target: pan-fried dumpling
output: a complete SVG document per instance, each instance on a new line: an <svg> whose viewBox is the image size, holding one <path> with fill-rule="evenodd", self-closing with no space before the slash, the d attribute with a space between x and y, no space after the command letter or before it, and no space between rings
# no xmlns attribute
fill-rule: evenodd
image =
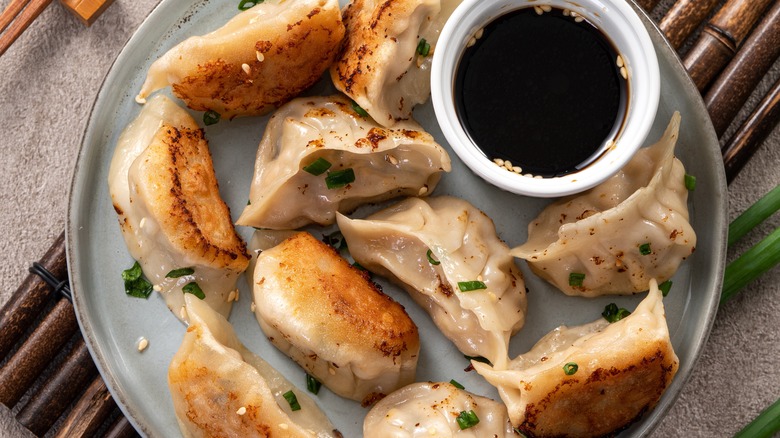
<svg viewBox="0 0 780 438"><path fill-rule="evenodd" d="M222 315L229 315L238 276L245 270L249 262L245 244L235 231L227 205L220 198L210 153L202 131L186 111L164 96L156 96L143 109L139 115L121 134L109 170L109 189L124 238L130 253L140 264L145 275L163 295L169 308L180 318L185 319L183 289L200 294L189 284L196 283L205 296L204 300ZM184 269L176 277L170 272Z"/></svg>
<svg viewBox="0 0 780 438"><path fill-rule="evenodd" d="M337 88L352 98L380 124L387 127L393 126L397 121L409 119L414 106L426 101L430 93L430 77L431 61L436 43L442 28L460 0L354 0L344 9L344 21L348 30L343 50L330 70L332 81Z"/></svg>
<svg viewBox="0 0 780 438"><path fill-rule="evenodd" d="M316 82L333 61L338 51L345 32L337 0L267 0L237 15L222 27L206 35L192 37L177 45L152 64L137 99L141 101L154 91L171 85L174 94L195 110L213 110L229 120L236 116L265 114L289 100Z"/></svg>
<svg viewBox="0 0 780 438"><path fill-rule="evenodd" d="M363 428L364 438L427 438L432 437L451 438L517 437L513 430L504 405L488 398L475 395L454 386L450 383L438 383L428 382L411 384L391 394L376 404L366 415ZM462 430L457 418L465 418L472 411L479 422ZM467 420L461 420L467 426L471 423Z"/></svg>
<svg viewBox="0 0 780 438"><path fill-rule="evenodd" d="M682 261L695 251L696 235L689 222L684 165L673 156L680 120L679 113L675 113L661 140L654 145L640 150L620 172L605 182L583 194L563 199L548 206L528 227L529 238L526 243L512 250L512 254L527 261L534 272L569 295L594 296L609 294L631 294L645 290L651 277L663 282L674 274Z"/></svg>
<svg viewBox="0 0 780 438"><path fill-rule="evenodd" d="M168 380L174 408L181 432L186 437L230 436L251 437L266 437L273 436L317 438L341 437L325 415L305 391L297 388L265 361L242 346L229 322L195 297L188 295L186 301L190 323L181 345L169 365ZM291 390L301 408L295 411L285 396Z"/></svg>
<svg viewBox="0 0 780 438"><path fill-rule="evenodd" d="M254 175L249 196L250 202L236 223L259 228L284 229L298 228L313 222L322 225L333 224L336 212L348 212L365 203L377 202L399 196L429 194L439 181L441 172L450 170L450 158L443 148L414 121L401 122L392 129L382 128L371 120L356 113L347 98L339 96L299 98L283 106L271 117L258 150Z"/></svg>
<svg viewBox="0 0 780 438"><path fill-rule="evenodd" d="M497 366L506 363L509 338L521 328L524 322L527 304L525 287L521 272L517 268L507 246L497 236L492 220L466 201L451 197L435 197L427 199L410 198L361 220L338 215L338 225L347 242L352 257L362 266L371 271L389 278L407 290L416 302L428 312L439 329L466 355L485 357Z"/></svg>
<svg viewBox="0 0 780 438"><path fill-rule="evenodd" d="M472 361L477 372L498 389L502 399L507 406L511 423L527 436L548 437L589 437L608 436L627 426L656 405L678 369L678 359L672 348L665 317L662 295L653 278L648 296L639 304L633 313L612 324L603 319L586 325L574 327L558 327L540 340L530 351L513 359L506 370L494 369L488 365Z"/></svg>
<svg viewBox="0 0 780 438"><path fill-rule="evenodd" d="M419 351L419 338L417 328L402 306L380 291L363 272L352 266L331 247L307 233L298 233L280 244L258 255L254 275L255 314L263 331L272 343L335 393L368 405L401 387L414 381Z"/></svg>

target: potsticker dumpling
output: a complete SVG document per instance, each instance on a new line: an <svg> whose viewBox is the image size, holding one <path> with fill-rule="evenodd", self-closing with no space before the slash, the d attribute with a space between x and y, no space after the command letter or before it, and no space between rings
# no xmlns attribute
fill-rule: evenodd
<svg viewBox="0 0 780 438"><path fill-rule="evenodd" d="M417 328L402 306L380 291L367 277L366 273L352 266L331 247L307 233L298 233L275 247L261 252L258 256L254 273L254 292L255 314L263 331L275 346L293 359L309 373L335 393L368 405L401 387L414 381L419 353L419 337Z"/></svg>
<svg viewBox="0 0 780 438"><path fill-rule="evenodd" d="M650 283L650 292L633 313L612 324L603 319L577 327L558 327L544 337L528 352L513 359L506 370L494 369L488 365L471 361L477 372L498 389L500 395L507 407L512 424L527 436L542 437L592 437L609 436L626 427L655 406L675 375L679 363L670 341L661 293L654 278Z"/></svg>
<svg viewBox="0 0 780 438"><path fill-rule="evenodd" d="M141 101L156 90L171 85L173 94L185 101L190 108L201 111L212 110L229 120L236 116L265 114L289 100L316 82L333 61L338 51L345 32L337 0L266 0L237 15L220 28L206 35L191 37L174 47L152 64L137 99Z"/></svg>
<svg viewBox="0 0 780 438"><path fill-rule="evenodd" d="M506 363L509 338L523 326L527 306L525 286L522 275L516 266L507 246L498 238L492 220L468 202L454 197L434 197L426 199L410 198L363 219L351 219L339 214L338 225L347 242L352 257L362 266L371 271L389 278L407 290L415 301L428 312L439 329L466 355L485 357L497 366Z"/></svg>
<svg viewBox="0 0 780 438"><path fill-rule="evenodd" d="M438 37L446 21L460 1L456 0L353 0L344 10L344 21L348 31L343 50L330 70L332 81L337 88L352 98L380 124L387 127L393 126L397 121L409 119L414 106L425 102L430 94L431 61Z"/></svg>
<svg viewBox="0 0 780 438"><path fill-rule="evenodd" d="M363 204L409 195L425 195L431 192L439 181L441 172L451 170L450 158L443 148L415 122L409 121L397 124L393 129L382 128L370 119L356 113L349 100L340 95L326 97L297 98L280 108L270 119L257 153L254 175L249 194L250 204L246 206L237 223L258 228L293 229L312 223L326 225L334 223L336 212L348 212Z"/></svg>
<svg viewBox="0 0 780 438"><path fill-rule="evenodd" d="M183 341L168 367L168 383L181 433L186 437L212 437L216 436L265 437L275 436L316 438L341 437L325 415L305 391L297 388L265 361L242 346L229 322L194 296L188 295L186 301L190 322ZM290 391L295 395L301 409L293 411L284 395Z"/></svg>
<svg viewBox="0 0 780 438"><path fill-rule="evenodd" d="M672 277L683 260L695 251L696 235L689 221L684 165L673 155L680 122L679 113L675 113L661 140L654 145L640 150L622 170L602 184L582 194L563 199L548 206L528 227L528 242L512 250L512 254L527 261L532 271L569 295L594 296L609 294L630 294L646 290L650 277L662 282Z"/></svg>
<svg viewBox="0 0 780 438"><path fill-rule="evenodd" d="M472 394L449 383L439 383L427 382L411 384L391 394L376 404L367 414L363 426L363 438L427 438L431 437L448 438L500 438L517 437L513 430L504 405L488 398ZM458 417L472 411L479 422L462 430L458 422Z"/></svg>

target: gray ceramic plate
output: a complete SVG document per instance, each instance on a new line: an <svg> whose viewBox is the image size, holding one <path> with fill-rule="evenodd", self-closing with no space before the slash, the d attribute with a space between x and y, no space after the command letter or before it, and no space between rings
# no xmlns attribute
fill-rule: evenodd
<svg viewBox="0 0 780 438"><path fill-rule="evenodd" d="M106 186L108 169L118 135L141 109L133 100L151 62L185 37L211 31L236 13L236 1L199 1L188 7L186 1L164 0L149 16L118 56L98 95L83 140L71 189L67 243L70 274L78 318L88 345L107 384L124 413L141 433L150 436L176 437L179 433L166 383L167 365L181 342L185 327L169 312L157 294L146 300L125 297L120 272L133 264L124 245ZM675 274L673 291L665 300L672 341L682 364L676 378L656 409L622 435L647 435L673 403L689 375L707 337L717 306L725 254L726 187L718 144L699 94L689 81L679 61L649 20L645 20L658 52L663 81L661 103L650 139L657 140L674 110L680 110L683 119L677 153L699 183L690 198L692 222L698 235L698 250ZM223 197L236 217L246 203L256 149L268 118L241 118L206 128ZM561 324L580 324L599 318L604 305L612 301L631 310L642 297L587 299L567 297L531 274L525 265L520 263L530 292L527 325L511 342L511 356L524 352L547 331ZM494 219L499 235L512 247L525 241L527 224L549 201L522 197L503 192L477 179L453 154L453 172L445 176L435 194L449 194L468 199ZM433 326L428 316L395 287L381 280L384 290L403 304L419 327L423 342L417 380L458 380L471 391L497 398L495 391L473 372L463 372L468 362ZM305 387L303 371L268 343L249 309L251 293L241 280L241 300L235 305L230 319L242 341L301 387ZM366 410L323 389L317 400L346 437L359 437ZM445 146L430 104L418 108L414 116ZM142 335L150 340L149 349L139 354L135 345ZM314 87L311 93L328 92L327 82ZM251 229L238 230L247 239Z"/></svg>

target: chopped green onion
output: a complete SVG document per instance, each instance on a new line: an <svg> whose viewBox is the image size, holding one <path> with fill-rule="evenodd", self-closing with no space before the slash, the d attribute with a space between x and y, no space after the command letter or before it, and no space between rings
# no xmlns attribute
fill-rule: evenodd
<svg viewBox="0 0 780 438"><path fill-rule="evenodd" d="M342 170L331 172L330 171L325 179L326 185L328 189L334 189L338 188L343 187L355 181L355 174L353 168L347 168Z"/></svg>
<svg viewBox="0 0 780 438"><path fill-rule="evenodd" d="M611 303L607 305L602 313L602 315L609 323L613 323L618 321L631 314L631 312L624 308L619 308L615 303Z"/></svg>
<svg viewBox="0 0 780 438"><path fill-rule="evenodd" d="M187 267L185 268L181 268L172 270L167 274L166 275L167 278L177 278L188 275L192 275L194 273L194 269L191 267Z"/></svg>
<svg viewBox="0 0 780 438"><path fill-rule="evenodd" d="M461 384L455 380L453 378L449 383L457 388L462 390L466 388Z"/></svg>
<svg viewBox="0 0 780 438"><path fill-rule="evenodd" d="M766 194L738 217L730 224L728 234L728 247L737 241L752 229L780 209L780 185L778 185Z"/></svg>
<svg viewBox="0 0 780 438"><path fill-rule="evenodd" d="M574 375L578 370L578 366L577 364L573 362L569 362L564 365L563 368L565 374L571 376L569 375Z"/></svg>
<svg viewBox="0 0 780 438"><path fill-rule="evenodd" d="M763 411L750 423L735 435L734 438L769 438L775 435L780 429L780 398Z"/></svg>
<svg viewBox="0 0 780 438"><path fill-rule="evenodd" d="M492 363L487 359L481 356L472 356L464 355L465 358L471 361L471 360L487 364L492 366Z"/></svg>
<svg viewBox="0 0 780 438"><path fill-rule="evenodd" d="M639 246L639 250L640 254L644 255L648 255L651 254L652 250L651 251L650 243L645 243Z"/></svg>
<svg viewBox="0 0 780 438"><path fill-rule="evenodd" d="M780 262L780 227L777 227L772 233L727 266L724 273L724 278L720 303L722 305L747 284Z"/></svg>
<svg viewBox="0 0 780 438"><path fill-rule="evenodd" d="M215 124L219 122L221 117L220 114L212 110L209 110L204 113L203 117L203 121L206 126L209 126Z"/></svg>
<svg viewBox="0 0 780 438"><path fill-rule="evenodd" d="M581 287L583 284L586 275L583 273L570 273L569 278L569 285L575 287Z"/></svg>
<svg viewBox="0 0 780 438"><path fill-rule="evenodd" d="M672 280L668 280L658 285L659 290L661 291L663 296L666 297L670 291L671 288L673 284Z"/></svg>
<svg viewBox="0 0 780 438"><path fill-rule="evenodd" d="M696 187L696 177L692 175L686 174L685 174L684 178L684 182L686 189L690 191L694 191Z"/></svg>
<svg viewBox="0 0 780 438"><path fill-rule="evenodd" d="M479 423L479 418L473 410L467 411L461 411L457 417L456 421L461 430L467 429L472 427Z"/></svg>
<svg viewBox="0 0 780 438"><path fill-rule="evenodd" d="M368 112L360 106L353 99L352 104L352 108L356 113L362 117L366 117L369 116Z"/></svg>
<svg viewBox="0 0 780 438"><path fill-rule="evenodd" d="M476 290L487 289L487 287L485 283L481 281L477 280L473 281L458 282L458 287L461 292L467 292Z"/></svg>
<svg viewBox="0 0 780 438"><path fill-rule="evenodd" d="M441 262L433 258L431 249L428 249L427 253L426 254L428 260L430 264L436 266L436 265L440 265Z"/></svg>
<svg viewBox="0 0 780 438"><path fill-rule="evenodd" d="M293 411L297 411L301 409L301 407L298 401L296 396L292 390L289 391L283 394L283 396L290 406L291 410Z"/></svg>
<svg viewBox="0 0 780 438"><path fill-rule="evenodd" d="M241 0L238 6L238 9L244 11L250 9L256 5L261 3L265 0Z"/></svg>
<svg viewBox="0 0 780 438"><path fill-rule="evenodd" d="M419 42L416 51L420 56L426 57L429 55L430 51L430 45L423 37Z"/></svg>
<svg viewBox="0 0 780 438"><path fill-rule="evenodd" d="M199 285L195 282L190 282L182 288L183 293L189 293L194 295L202 300L205 299L205 295Z"/></svg>
<svg viewBox="0 0 780 438"><path fill-rule="evenodd" d="M321 387L322 383L312 376L310 374L306 373L306 383L308 391L316 395L317 395Z"/></svg>
<svg viewBox="0 0 780 438"><path fill-rule="evenodd" d="M147 299L154 289L151 283L143 277L140 264L136 261L131 268L122 272L122 277L124 281L125 291L126 294L133 297Z"/></svg>
<svg viewBox="0 0 780 438"><path fill-rule="evenodd" d="M332 164L323 158L319 157L314 161L307 166L303 167L303 170L315 176L319 176L328 170L332 165Z"/></svg>
<svg viewBox="0 0 780 438"><path fill-rule="evenodd" d="M347 248L347 244L346 240L343 235L338 229L332 233L323 236L322 241L328 245L340 251Z"/></svg>

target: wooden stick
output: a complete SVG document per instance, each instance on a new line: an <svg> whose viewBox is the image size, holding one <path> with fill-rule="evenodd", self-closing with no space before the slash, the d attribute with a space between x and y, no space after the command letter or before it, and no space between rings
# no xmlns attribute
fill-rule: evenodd
<svg viewBox="0 0 780 438"><path fill-rule="evenodd" d="M37 436L42 436L46 433L82 390L97 375L97 370L82 337L79 338L68 356L44 385L30 400L16 417L19 422Z"/></svg>
<svg viewBox="0 0 780 438"><path fill-rule="evenodd" d="M0 17L0 32L4 31L8 26L26 6L30 0L11 0L4 11Z"/></svg>
<svg viewBox="0 0 780 438"><path fill-rule="evenodd" d="M780 79L778 79L770 91L762 100L757 107L729 141L723 151L723 156L727 179L729 183L733 180L756 151L780 121Z"/></svg>
<svg viewBox="0 0 780 438"><path fill-rule="evenodd" d="M719 0L678 0L667 12L660 22L659 27L674 48L678 49L694 30L698 28L703 21L713 9L718 4Z"/></svg>
<svg viewBox="0 0 780 438"><path fill-rule="evenodd" d="M101 377L98 375L92 382L70 413L59 430L56 435L57 438L93 436L96 431L108 418L116 405L113 399Z"/></svg>
<svg viewBox="0 0 780 438"><path fill-rule="evenodd" d="M51 2L53 0L30 0L29 4L16 18L5 33L0 36L0 57L40 14Z"/></svg>
<svg viewBox="0 0 780 438"><path fill-rule="evenodd" d="M140 436L135 430L126 417L120 412L116 419L109 428L103 438L130 438Z"/></svg>
<svg viewBox="0 0 780 438"><path fill-rule="evenodd" d="M685 56L683 63L700 92L704 90L731 59L762 13L773 0L729 0L705 27L696 43Z"/></svg>
<svg viewBox="0 0 780 438"><path fill-rule="evenodd" d="M72 304L65 298L59 300L57 304L15 354L8 361L0 371L0 402L10 408L14 406L40 374L78 329L76 318Z"/></svg>
<svg viewBox="0 0 780 438"><path fill-rule="evenodd" d="M38 275L29 274L9 300L0 310L0 362L4 359L8 353L41 312L52 297L51 288ZM66 278L67 270L64 237L64 232L59 235L39 262L57 278Z"/></svg>
<svg viewBox="0 0 780 438"><path fill-rule="evenodd" d="M719 137L723 134L752 92L780 54L780 0L776 0L773 6L751 34L735 57L714 83L705 96L704 100L711 117L716 132Z"/></svg>

